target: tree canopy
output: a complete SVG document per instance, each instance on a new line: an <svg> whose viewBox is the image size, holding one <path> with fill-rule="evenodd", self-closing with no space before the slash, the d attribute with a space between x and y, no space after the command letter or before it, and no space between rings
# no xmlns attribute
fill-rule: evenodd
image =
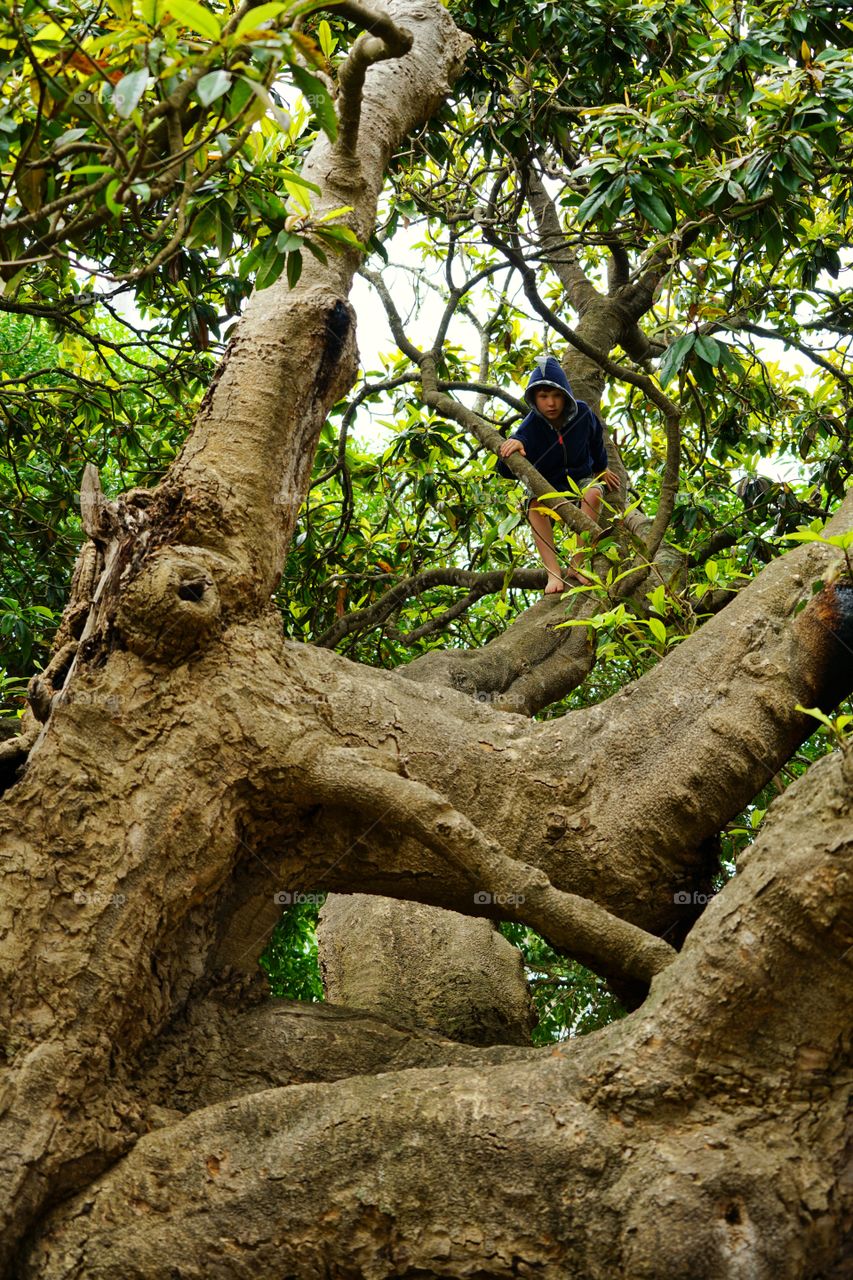
<svg viewBox="0 0 853 1280"><path fill-rule="evenodd" d="M693 567L692 582L651 607L681 635L706 604L775 553L773 539L829 512L849 477L848 297L840 258L849 234L849 154L845 128L851 92L848 27L830 6L589 3L577 7L482 3L450 6L455 19L476 41L453 98L396 159L368 266L405 285L387 266L406 226L404 260L422 302L436 291L446 309L436 348L440 379L517 393L542 350L571 350L571 324L600 356L624 352L604 374L579 365L580 390L601 406L632 483L631 498L654 512L663 478L667 420L649 391L658 383L678 405L683 465L668 532ZM5 17L0 157L3 161L4 527L16 542L2 596L21 605L10 626L23 649L12 669L22 675L34 643L43 660L47 635L27 610L58 606L73 556L73 494L83 460L94 461L113 484L147 484L167 466L215 365L213 358L252 285L268 286L285 267L295 283L304 253L332 254L349 235L344 212L316 219L299 164L317 126L334 132L334 73L352 40L353 25L335 11L283 4L232 12L176 0L176 5L13 6ZM418 372L407 353L390 350L333 411L317 455L313 487L287 567L285 623L293 636L317 641L346 614L345 651L389 664L448 641L445 626L420 634L445 609L448 588L424 583L395 612L392 635L362 630L350 618L390 585L439 565L485 571L519 564L518 504L469 430L421 399ZM503 591L447 623L451 643L479 642L503 626L513 607ZM632 333L598 334L593 317L601 294L640 312ZM634 650L665 646L662 629L645 625L619 654L636 669ZM507 432L519 411L480 391L492 420ZM388 427L383 439L360 430L366 409L378 402ZM764 467L781 458L802 460L799 468Z"/></svg>

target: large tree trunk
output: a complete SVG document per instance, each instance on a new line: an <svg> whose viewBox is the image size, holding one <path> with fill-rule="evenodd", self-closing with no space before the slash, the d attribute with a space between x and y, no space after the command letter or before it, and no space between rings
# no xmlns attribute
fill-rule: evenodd
<svg viewBox="0 0 853 1280"><path fill-rule="evenodd" d="M356 259L348 255L255 297L185 451L160 490L107 503L91 493L86 518L102 571L88 610L68 624L69 650L33 699L45 723L0 814L3 843L0 1256L8 1276L215 1276L481 1274L761 1276L829 1273L843 1219L840 1158L841 1062L836 1043L851 892L840 871L849 845L849 767L837 756L790 792L742 874L710 905L679 958L662 939L697 913L674 896L705 883L704 843L758 790L810 728L795 704L830 706L850 688L850 583L831 579L837 551L817 544L790 552L649 675L602 706L539 726L439 685L358 667L333 653L284 642L270 602L324 415L353 372L353 335L346 295ZM341 1019L316 1014L312 1034L331 1045L326 1073L276 1025L290 1065L251 1049L275 1017L239 1003L285 889L374 891L478 915L521 918L600 972L653 993L634 1017L569 1050L472 1049L392 1027L385 1043L335 1049ZM367 239L386 162L400 139L440 100L465 48L438 0L398 0L391 12L415 37L411 53L368 70L356 164L323 143L309 162L326 204L352 204L355 233ZM224 1047L215 1068L204 1046L207 1030ZM833 528L853 526L849 498Z"/></svg>
<svg viewBox="0 0 853 1280"><path fill-rule="evenodd" d="M642 1011L559 1052L455 1049L442 1066L318 1085L273 1088L206 1106L146 1137L114 1169L52 1215L21 1269L31 1280L67 1277L190 1277L471 1275L698 1280L781 1280L844 1275L843 1233L852 1208L844 1175L849 1046L842 1035L851 1014L851 948L849 799L853 756L837 754L822 761L779 802L736 879L711 903L677 961L659 976ZM508 1064L485 1058L498 1052L520 1055ZM459 1054L484 1054L481 1064L464 1065Z"/></svg>

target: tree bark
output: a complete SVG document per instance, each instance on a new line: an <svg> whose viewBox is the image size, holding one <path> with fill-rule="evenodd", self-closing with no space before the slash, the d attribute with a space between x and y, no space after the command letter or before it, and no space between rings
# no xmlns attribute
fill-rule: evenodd
<svg viewBox="0 0 853 1280"><path fill-rule="evenodd" d="M359 255L349 250L309 265L293 291L282 281L253 297L180 458L155 493L134 492L112 504L97 499L85 519L104 566L83 617L74 620L75 657L46 689L36 713L46 722L30 753L23 780L8 795L0 821L5 865L0 964L3 970L4 1086L0 1128L0 1263L5 1263L42 1205L113 1159L146 1124L120 1081L127 1060L182 1005L216 943L216 901L241 857L263 842L248 803L246 723L253 713L239 690L260 694L254 660L281 648L269 600L308 479L316 439L330 406L355 374L353 320L346 298ZM359 239L369 238L387 163L398 143L439 105L462 62L468 44L437 0L398 0L389 11L413 38L412 52L369 68L358 113L358 159L322 140L313 150L304 172L323 189L315 212L350 204L349 224ZM217 696L197 683L203 669L224 676ZM226 699L213 715L209 695Z"/></svg>
<svg viewBox="0 0 853 1280"><path fill-rule="evenodd" d="M710 903L679 959L660 976L644 1009L571 1047L510 1064L414 1070L338 1083L273 1089L203 1109L140 1140L130 1156L53 1215L22 1266L21 1276L50 1280L71 1277L280 1277L523 1274L600 1280L624 1274L644 1280L799 1280L842 1275L851 1195L843 1173L849 1042L841 1033L851 1014L850 793L853 757L839 753L822 760L772 808L767 825L733 881Z"/></svg>
<svg viewBox="0 0 853 1280"><path fill-rule="evenodd" d="M775 773L811 725L795 704L831 706L850 688L851 590L836 549L810 544L783 557L649 675L601 706L541 725L445 689L284 641L269 602L322 419L354 366L347 293L354 257L311 268L293 293L278 285L255 299L181 458L158 491L93 502L86 518L100 572L67 629L69 649L32 700L42 727L2 808L0 1191L0 1265L9 1276L512 1274L536 1266L544 1274L665 1276L793 1275L795 1266L828 1267L842 1222L837 1033L847 952L829 928L850 909L840 856L848 850L849 765L836 758L793 791L743 873L710 905L679 958L657 937L698 914L672 896L704 882L703 844ZM293 1087L220 1020L221 1043L244 1045L217 1093L208 1061L174 1085L190 1114L178 1121L162 1087L181 1042L200 1060L196 1028L212 1026L211 992L238 992L264 943L281 889L368 891L419 900L473 915L526 919L599 971L654 988L635 1017L568 1051L454 1049L405 1060L405 1072ZM354 230L366 239L388 155L443 94L465 48L437 0L399 0L390 11L415 37L411 53L367 71L357 169L322 143L310 163L328 201L352 204ZM355 1055L341 1069L383 1070L393 1057ZM847 499L831 531L852 527L853 498Z"/></svg>

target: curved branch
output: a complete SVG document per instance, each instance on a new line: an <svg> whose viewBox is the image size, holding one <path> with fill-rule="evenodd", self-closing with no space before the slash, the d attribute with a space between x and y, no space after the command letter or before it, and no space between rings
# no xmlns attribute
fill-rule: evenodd
<svg viewBox="0 0 853 1280"><path fill-rule="evenodd" d="M379 61L405 56L412 49L413 37L408 29L398 26L386 12L380 9L374 9L355 0L332 0L323 7L335 10L364 29L339 70L338 77L341 92L338 101L339 134L336 149L349 161L356 161L361 114L362 95L367 69Z"/></svg>
<svg viewBox="0 0 853 1280"><path fill-rule="evenodd" d="M325 748L305 764L305 792L318 802L344 806L389 824L444 856L472 881L472 914L508 915L542 932L550 942L604 976L648 983L675 958L675 951L666 942L607 911L591 900L556 889L542 869L511 858L465 815L453 807L445 797L424 784L381 767L349 748ZM478 905L494 904L490 912L476 910Z"/></svg>

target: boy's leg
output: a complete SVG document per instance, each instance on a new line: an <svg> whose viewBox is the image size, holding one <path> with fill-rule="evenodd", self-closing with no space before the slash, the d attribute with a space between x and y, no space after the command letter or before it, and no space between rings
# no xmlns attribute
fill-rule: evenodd
<svg viewBox="0 0 853 1280"><path fill-rule="evenodd" d="M602 489L597 485L595 485L586 490L583 496L581 507L582 512L597 523L602 501Z"/></svg>
<svg viewBox="0 0 853 1280"><path fill-rule="evenodd" d="M602 489L596 484L584 491L581 506L582 513L595 522L599 523L599 516L602 500ZM579 549L573 556L571 562L571 569L577 573L582 574L584 554Z"/></svg>
<svg viewBox="0 0 853 1280"><path fill-rule="evenodd" d="M527 515L542 562L548 573L548 579L544 594L558 593L566 589L566 585L561 574L553 537L553 524L549 517L543 514L531 503L528 507Z"/></svg>

